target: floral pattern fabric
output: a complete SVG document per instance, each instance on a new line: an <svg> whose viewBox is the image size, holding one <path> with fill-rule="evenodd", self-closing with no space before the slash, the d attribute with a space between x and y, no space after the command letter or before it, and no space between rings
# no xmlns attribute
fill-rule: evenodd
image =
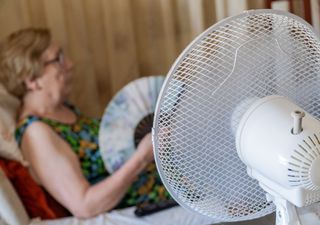
<svg viewBox="0 0 320 225"><path fill-rule="evenodd" d="M100 155L99 147L98 142L98 138L100 119L90 118L85 116L77 109L70 105L67 105L77 114L77 121L72 124L68 124L45 118L41 118L36 116L30 116L21 121L18 125L16 132L16 138L20 146L22 137L26 128L31 124L36 121L41 121L52 127L53 130L70 145L75 154L78 156L83 174L88 181L92 184L96 183L104 178L109 175L106 170L102 159Z"/></svg>
<svg viewBox="0 0 320 225"><path fill-rule="evenodd" d="M68 124L45 118L41 118L36 116L30 116L21 121L17 126L16 135L16 139L20 146L22 137L27 127L35 121L41 121L52 127L53 130L70 145L75 154L78 156L83 174L90 184L94 184L109 176L110 175L105 168L99 149L98 137L100 124L100 119L93 118L84 116L78 109L68 104L67 106L75 112L77 116L76 122L72 124ZM164 187L158 174L154 163L151 163L139 176L137 180L133 183L117 207L118 208L122 208L148 202L156 202L170 198L169 194Z"/></svg>

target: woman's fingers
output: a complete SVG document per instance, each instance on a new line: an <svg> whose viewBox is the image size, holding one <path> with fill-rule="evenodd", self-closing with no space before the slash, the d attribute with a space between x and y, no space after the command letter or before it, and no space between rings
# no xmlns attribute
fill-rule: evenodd
<svg viewBox="0 0 320 225"><path fill-rule="evenodd" d="M145 135L139 144L137 150L142 156L145 161L149 162L153 161L154 158L153 153L153 149L152 142L151 133L147 133L149 134Z"/></svg>

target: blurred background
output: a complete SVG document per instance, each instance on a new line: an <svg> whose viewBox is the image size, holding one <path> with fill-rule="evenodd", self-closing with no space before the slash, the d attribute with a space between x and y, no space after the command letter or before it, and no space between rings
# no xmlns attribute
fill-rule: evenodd
<svg viewBox="0 0 320 225"><path fill-rule="evenodd" d="M320 0L292 0L288 1L282 0L275 1L267 0L0 0L0 39L6 36L11 32L24 27L47 27L51 29L53 36L62 46L64 50L76 64L75 71L74 88L71 99L84 112L92 116L101 116L107 104L118 90L130 81L140 77L151 75L167 74L174 61L185 47L200 33L221 19L249 9L272 8L290 11L306 20L313 25L319 33L320 27Z"/></svg>

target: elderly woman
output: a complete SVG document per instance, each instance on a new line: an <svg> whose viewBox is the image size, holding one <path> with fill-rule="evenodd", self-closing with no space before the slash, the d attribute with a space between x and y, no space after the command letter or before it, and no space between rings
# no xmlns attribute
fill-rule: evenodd
<svg viewBox="0 0 320 225"><path fill-rule="evenodd" d="M0 81L10 93L18 97L21 101L16 137L25 158L30 164L30 172L36 182L43 186L53 197L73 214L78 217L87 218L117 207L130 206L149 199L151 191L155 195L169 196L160 182L159 177L155 175L155 165L148 166L153 160L152 144L150 134L146 135L139 144L134 154L121 168L111 175L106 171L101 158L97 141L99 126L99 120L87 117L81 113L78 109L66 102L71 90L73 77L72 73L73 63L64 53L59 44L52 40L50 33L47 29L40 29L30 28L14 32L2 43L0 53Z"/></svg>

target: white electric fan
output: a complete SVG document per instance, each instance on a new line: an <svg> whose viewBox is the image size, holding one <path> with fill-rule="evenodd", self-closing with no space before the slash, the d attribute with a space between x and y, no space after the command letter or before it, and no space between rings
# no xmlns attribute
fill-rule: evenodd
<svg viewBox="0 0 320 225"><path fill-rule="evenodd" d="M319 208L320 194L320 97L320 41L312 27L300 18L289 13L273 10L256 10L247 12L224 20L209 28L191 43L179 57L169 72L159 96L154 120L153 137L156 163L163 182L176 201L181 205L222 222L240 221L258 218L271 213L276 209L276 225L311 225L320 224Z"/></svg>

